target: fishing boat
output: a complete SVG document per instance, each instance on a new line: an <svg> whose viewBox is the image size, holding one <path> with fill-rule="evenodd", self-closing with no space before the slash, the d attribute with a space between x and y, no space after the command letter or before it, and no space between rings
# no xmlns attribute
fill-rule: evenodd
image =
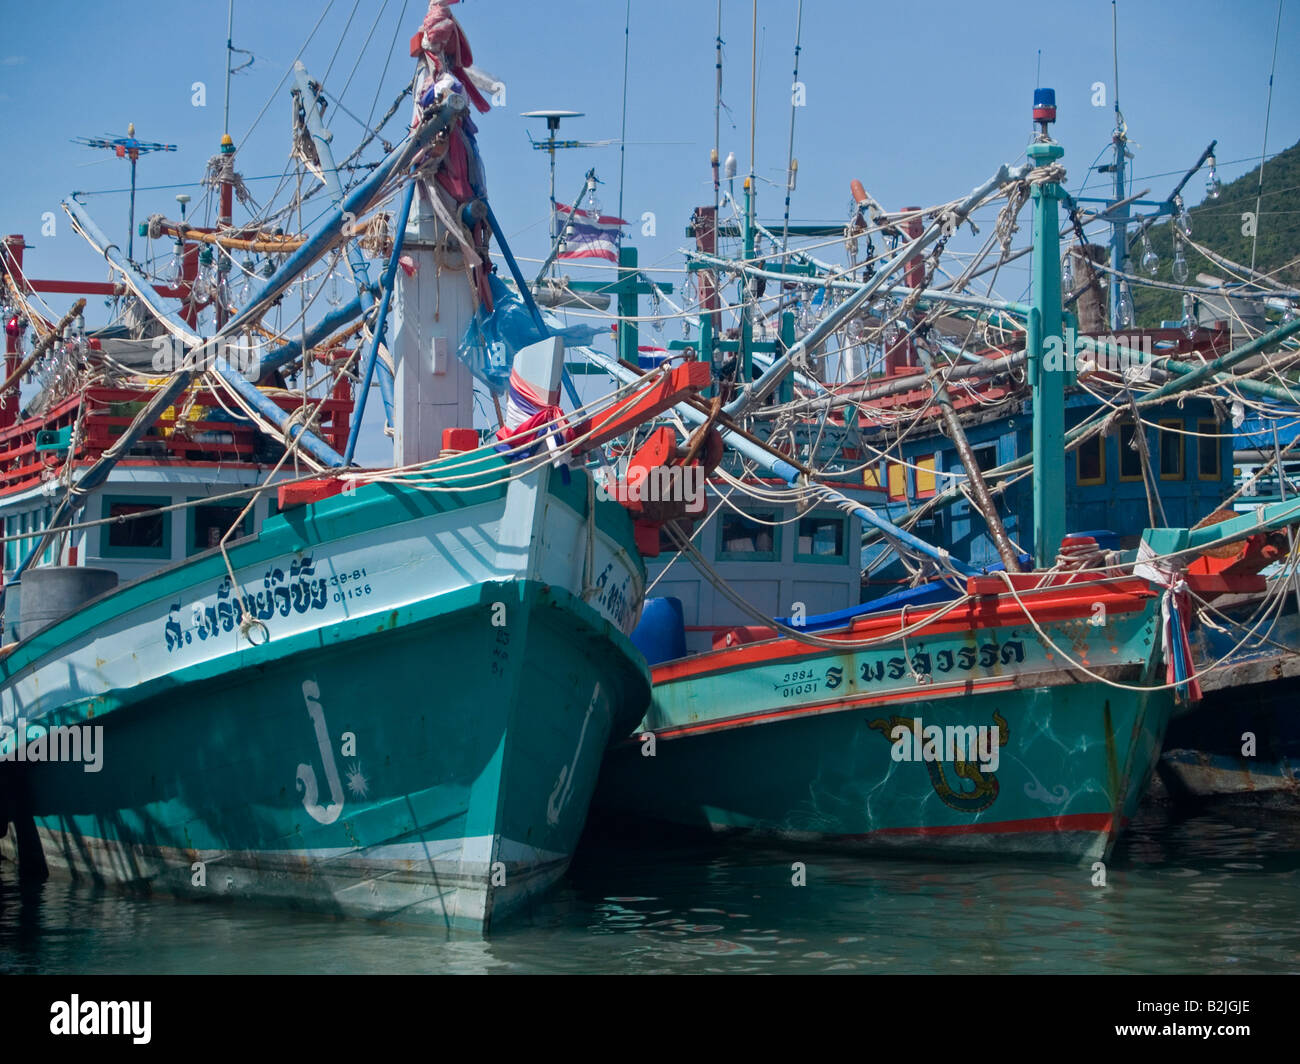
<svg viewBox="0 0 1300 1064"><path fill-rule="evenodd" d="M859 277L835 283L844 298L798 341L776 338L766 368L757 367L762 342L737 329L731 346L713 341L702 315L700 347L736 352L738 365L725 413L762 416L762 403L775 398L774 418L811 410L817 421L778 449L753 443L745 456L776 477L764 490L733 475L716 494L738 494L708 533L674 534L675 547L705 578L652 566L651 585L673 602L650 601L638 640L653 665L654 700L638 734L611 749L596 800L597 809L636 819L854 848L1054 854L1089 861L1108 858L1153 774L1174 704L1199 698L1190 641L1194 620L1189 594L1225 591L1222 567L1195 572L1202 549L1250 540L1232 520L1233 533L1160 527L1144 513L1120 526L1128 542L1099 543L1096 534L1066 534L1082 493L1066 481L1065 450L1096 434L1097 419L1066 402L1077 368L1050 357L1065 338L1058 233L1060 147L1046 134L1056 108L1050 89L1035 97L1034 179L1018 187L1008 167L955 206L889 215L856 187L864 231L894 230L893 242ZM1012 203L1035 202L1033 301L1025 307L931 287L935 258L921 253L956 230L993 189L1009 190ZM904 350L919 331L909 315L923 303L938 308L924 317L920 365L881 383L895 395L924 390L933 416L901 419L909 450L890 463L868 437L871 383L849 399L821 378L818 350L839 331L898 329L886 352ZM985 316L1018 317L1026 397L1016 417L979 415L981 398L998 407L1008 394L975 394L963 421L950 382L957 360L939 366L936 315L960 313L963 303ZM883 598L814 616L798 589L816 587L808 566L822 562L822 601L854 588L861 560L847 516L911 572L909 586ZM1184 366L1165 355L1144 407L1203 382L1297 331L1286 325L1229 352L1221 349ZM752 209L746 184L744 259L728 264L705 246L695 264L744 276L747 302L760 294L755 277L798 293L821 265L804 258L804 271L754 263ZM965 548L984 535L992 556L957 562L951 539L919 519L958 499L966 505ZM1176 515L1190 525L1222 499L1228 442L1209 449L1216 480L1183 493ZM1022 521L1008 529L985 481L1032 466L1032 489L1008 509ZM861 487L887 506L876 508L825 482L847 469L867 470ZM1105 482L1106 448L1093 446L1075 471L1080 486ZM831 466L818 462L836 407L846 409ZM968 360L994 377L1014 352L999 349ZM903 298L862 324L860 311L892 293ZM940 426L952 464L935 462ZM1258 570L1245 565L1232 578L1254 579Z"/></svg>
<svg viewBox="0 0 1300 1064"><path fill-rule="evenodd" d="M285 237L262 215L235 227L231 207L240 184L228 135L211 185L222 201L215 228L152 215L143 235L175 241L174 276L161 277L106 236L75 196L63 204L75 227L109 263L126 327L100 332L42 316L36 293L72 290L29 278L17 256L22 238L6 244L5 285L15 301L4 391L47 351L60 356L60 392L4 429L5 645L0 652L0 830L0 854L33 879L53 870L81 879L483 933L561 877L582 831L604 748L643 716L650 691L645 662L628 638L639 618L646 576L633 519L625 505L599 494L582 455L696 392L702 377L690 367L667 370L563 417L565 340L548 327L522 284L512 293L488 271L491 238L519 276L486 197L468 105L487 111L464 32L443 4L434 4L410 43L417 66L411 130L345 188L333 156L323 87L297 62L293 71L294 152L304 173L315 173L332 204L313 231ZM274 330L268 312L321 261L355 284L356 297L291 332ZM353 460L371 383L378 385L395 448L392 467L362 469ZM489 360L503 412L496 436L473 429L474 382ZM42 335L27 361L19 348L25 325ZM127 364L147 346L173 361ZM237 341L256 354L247 364L230 353ZM384 265L379 283L370 281L368 254Z"/></svg>

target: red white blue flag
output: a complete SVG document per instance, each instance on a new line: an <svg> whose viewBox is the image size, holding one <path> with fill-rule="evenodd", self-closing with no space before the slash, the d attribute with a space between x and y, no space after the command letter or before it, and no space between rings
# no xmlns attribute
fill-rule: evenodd
<svg viewBox="0 0 1300 1064"><path fill-rule="evenodd" d="M617 263L622 228L630 223L614 216L598 215L581 209L574 211L570 217L571 207L556 203L556 224L562 227L564 236L557 259L584 259L597 258Z"/></svg>

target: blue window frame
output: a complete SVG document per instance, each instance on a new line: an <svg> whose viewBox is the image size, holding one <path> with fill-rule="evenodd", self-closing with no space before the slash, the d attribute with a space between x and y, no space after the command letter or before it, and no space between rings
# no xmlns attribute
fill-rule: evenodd
<svg viewBox="0 0 1300 1064"><path fill-rule="evenodd" d="M810 513L799 518L794 561L836 564L844 564L848 559L845 515L833 513Z"/></svg>
<svg viewBox="0 0 1300 1064"><path fill-rule="evenodd" d="M108 558L167 560L171 558L172 538L171 531L172 513L160 513L148 516L100 526L100 556ZM101 517L106 520L118 517L125 517L171 505L173 501L170 497L131 496L105 496L102 501Z"/></svg>
<svg viewBox="0 0 1300 1064"><path fill-rule="evenodd" d="M197 498L192 498L186 512L186 556L192 556L217 546L221 538L234 523L246 504L238 500L229 502L208 504ZM238 539L253 533L253 515L251 510L243 519L241 529L231 538Z"/></svg>
<svg viewBox="0 0 1300 1064"><path fill-rule="evenodd" d="M775 523L778 515L773 511L755 512L751 515L741 514L729 509L720 514L717 560L766 561L779 561L781 557L781 526Z"/></svg>

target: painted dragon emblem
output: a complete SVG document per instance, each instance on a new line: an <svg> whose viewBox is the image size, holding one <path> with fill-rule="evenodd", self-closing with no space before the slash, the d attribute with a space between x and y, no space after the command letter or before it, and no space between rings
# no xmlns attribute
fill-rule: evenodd
<svg viewBox="0 0 1300 1064"><path fill-rule="evenodd" d="M942 760L928 760L924 762L936 794L948 806L963 812L976 813L989 808L998 797L999 785L994 772L982 772L978 761L958 758L953 761L953 771L957 779L956 785L949 783ZM917 720L910 717L892 716L869 722L868 726L892 742L896 727L910 728L920 739ZM999 746L1006 746L1010 734L1008 722L995 711L992 718L997 727ZM969 788L963 786L962 780L970 784Z"/></svg>

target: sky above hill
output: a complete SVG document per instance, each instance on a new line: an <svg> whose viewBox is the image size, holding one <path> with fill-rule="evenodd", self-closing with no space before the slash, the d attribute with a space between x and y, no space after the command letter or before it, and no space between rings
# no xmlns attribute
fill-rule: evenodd
<svg viewBox="0 0 1300 1064"><path fill-rule="evenodd" d="M857 177L887 209L947 201L985 180L999 164L1023 161L1035 82L1056 88L1068 187L1104 193L1103 178L1087 170L1108 147L1115 116L1110 2L1094 0L1064 6L939 1L911 6L804 0L799 71L807 105L795 108L795 221L843 222L850 179ZM58 203L80 189L93 216L116 239L126 235L128 166L110 154L71 143L76 136L121 136L132 121L141 139L175 143L179 151L146 157L140 164L137 220L155 211L176 215L175 193L202 194L197 182L221 138L227 7L222 1L183 5L144 0L123 4L2 2L0 105L7 141L0 173L0 229L27 235L32 276L102 279L106 268L72 231ZM1121 2L1119 6L1119 89L1134 153L1132 190L1161 198L1214 138L1224 181L1254 167L1261 156L1277 0ZM452 8L472 43L476 64L505 82L504 105L477 119L492 201L517 254L540 260L547 245L547 156L529 145L545 126L520 112L562 108L586 113L564 125L561 136L595 141L620 138L626 11L623 0L468 0ZM568 201L594 165L605 211L622 207L644 267L679 271L691 207L713 201L708 159L713 144L716 11L714 0L631 0L626 143L561 153L556 195ZM290 141L286 72L297 54L345 107L328 115L340 157L360 139L366 117L381 115L412 73L407 43L425 13L425 0L235 0L233 40L257 58L231 80L230 127L249 188L261 200L280 182ZM798 0L758 0L756 164L759 218L779 222L783 208ZM724 0L723 157L734 150L743 176L750 158L751 0ZM1300 3L1284 0L1268 137L1269 155L1300 140ZM1029 281L1024 261L1004 270L999 292L1016 299ZM1204 197L1203 174L1188 184L1189 206ZM410 112L406 104L385 132L395 140ZM55 211L55 235L42 236L42 215ZM677 337L675 323L655 338Z"/></svg>

